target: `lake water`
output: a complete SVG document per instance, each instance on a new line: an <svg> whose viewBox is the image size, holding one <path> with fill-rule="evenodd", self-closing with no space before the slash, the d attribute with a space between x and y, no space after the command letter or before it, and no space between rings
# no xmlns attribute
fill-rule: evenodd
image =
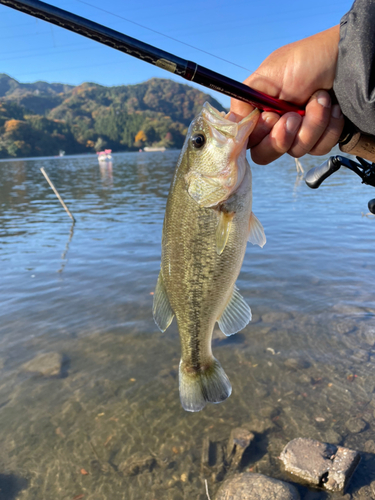
<svg viewBox="0 0 375 500"><path fill-rule="evenodd" d="M368 199L375 197L375 189L361 185L359 178L349 171L339 171L317 191L310 190L296 173L294 161L288 156L266 167L253 166L254 212L264 226L268 242L262 250L249 244L237 286L253 310L253 322L240 333L228 339L215 330L212 348L232 382L233 395L221 405L210 405L197 414L186 413L180 406L178 391L179 338L175 323L162 334L152 320L152 295L159 271L161 235L166 199L178 152L115 154L112 165L99 166L95 156L0 161L0 450L0 499L110 500L206 499L204 478L213 497L222 479L229 475L223 472L221 455L232 429L243 425L256 435L240 469L259 472L297 484L302 500L337 498L318 490L311 491L285 472L278 457L286 442L297 437L310 437L363 451L362 461L347 491L354 498L370 498L370 483L375 480L375 350L374 247L375 217L366 215ZM26 364L43 353L63 361L59 375L39 375ZM43 166L77 220L74 227L39 170ZM209 467L201 467L202 442L208 437L215 452ZM323 160L312 157L301 161L306 170Z"/></svg>

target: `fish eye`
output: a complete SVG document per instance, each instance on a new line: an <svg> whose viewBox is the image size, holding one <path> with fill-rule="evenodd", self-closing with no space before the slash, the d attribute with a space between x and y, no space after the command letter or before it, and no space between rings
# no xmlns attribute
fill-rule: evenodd
<svg viewBox="0 0 375 500"><path fill-rule="evenodd" d="M194 148L198 149L202 148L206 141L206 140L205 136L201 133L197 133L199 134L195 134L191 137L191 141Z"/></svg>

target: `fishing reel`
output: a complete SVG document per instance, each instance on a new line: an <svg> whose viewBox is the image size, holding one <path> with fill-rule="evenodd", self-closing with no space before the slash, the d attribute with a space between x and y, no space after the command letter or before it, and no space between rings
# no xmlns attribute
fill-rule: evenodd
<svg viewBox="0 0 375 500"><path fill-rule="evenodd" d="M351 170L355 173L362 179L362 183L375 187L375 163L370 163L363 159L357 156L358 162L342 156L336 155L338 156L332 156L321 165L313 168L307 173L305 180L306 183L310 188L315 189L319 187L322 183L326 179L343 166ZM368 208L371 213L375 214L375 198L368 202Z"/></svg>

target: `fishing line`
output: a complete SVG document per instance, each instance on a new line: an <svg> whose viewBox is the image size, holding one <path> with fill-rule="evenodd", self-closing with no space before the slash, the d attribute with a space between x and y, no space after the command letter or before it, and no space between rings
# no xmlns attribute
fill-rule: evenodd
<svg viewBox="0 0 375 500"><path fill-rule="evenodd" d="M91 4L83 0L75 0L78 2L89 6L93 8L126 21L142 28L150 31L181 44L182 44L188 47L206 54L217 59L242 69L251 73L251 70L242 66L220 57L202 49L196 47L190 44L181 41L175 38L148 27L129 19L104 9Z"/></svg>

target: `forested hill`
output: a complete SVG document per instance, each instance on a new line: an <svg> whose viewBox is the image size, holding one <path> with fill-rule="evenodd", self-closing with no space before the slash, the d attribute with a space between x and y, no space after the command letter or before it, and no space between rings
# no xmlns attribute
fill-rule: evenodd
<svg viewBox="0 0 375 500"><path fill-rule="evenodd" d="M78 86L41 82L22 84L4 74L0 74L0 158L15 157L57 155L61 149L70 154L92 152L107 148L117 151L133 151L145 146L164 146L168 148L181 148L189 124L206 100L220 111L225 110L214 98L192 87L166 79L154 79L135 85L107 87L91 83L84 83Z"/></svg>

